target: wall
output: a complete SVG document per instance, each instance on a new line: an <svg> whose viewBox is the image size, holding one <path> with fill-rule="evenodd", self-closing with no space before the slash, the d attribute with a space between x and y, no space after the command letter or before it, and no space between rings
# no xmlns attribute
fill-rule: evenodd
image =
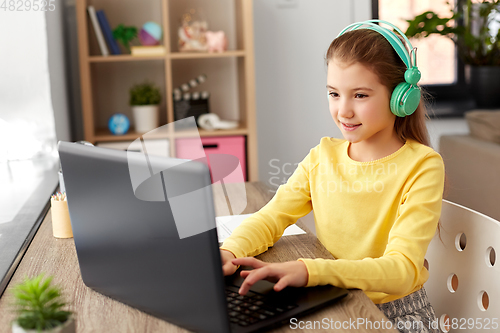
<svg viewBox="0 0 500 333"><path fill-rule="evenodd" d="M66 77L66 60L64 39L63 16L64 10L62 2L57 1L56 6L54 11L46 11L47 47L51 97L54 117L56 136L57 140L63 140L67 141L71 140L70 123L68 104L68 87Z"/></svg>
<svg viewBox="0 0 500 333"><path fill-rule="evenodd" d="M75 0L65 0L64 2L63 25L66 60L66 81L68 84L68 102L70 118L71 137L73 141L84 140L80 86L79 64L78 47L77 24L75 5Z"/></svg>

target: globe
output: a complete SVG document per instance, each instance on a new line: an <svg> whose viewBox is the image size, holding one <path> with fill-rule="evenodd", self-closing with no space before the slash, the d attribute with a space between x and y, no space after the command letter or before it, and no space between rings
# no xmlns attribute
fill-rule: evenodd
<svg viewBox="0 0 500 333"><path fill-rule="evenodd" d="M162 30L161 26L154 22L150 21L145 23L142 27L139 32L139 39L142 45L148 46L159 45L160 43L161 38L162 34Z"/></svg>
<svg viewBox="0 0 500 333"><path fill-rule="evenodd" d="M130 126L130 122L127 116L123 114L119 113L112 115L108 122L108 127L112 134L117 135L121 135L126 134Z"/></svg>

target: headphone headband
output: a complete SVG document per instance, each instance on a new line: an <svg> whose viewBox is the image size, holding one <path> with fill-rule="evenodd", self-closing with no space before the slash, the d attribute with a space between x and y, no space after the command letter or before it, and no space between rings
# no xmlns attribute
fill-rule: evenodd
<svg viewBox="0 0 500 333"><path fill-rule="evenodd" d="M416 85L422 76L416 65L416 50L402 31L394 25L387 21L374 19L366 21L358 22L349 25L340 32L337 37L348 31L360 29L366 29L373 30L379 33L388 41L399 56L407 68L404 74L405 82L401 82L395 87L391 95L390 104L390 108L392 113L399 117L404 117L413 113L417 108L419 104L421 96L420 88ZM391 30L374 23L383 23L390 26L400 34L403 39L402 40ZM406 42L407 46L403 43Z"/></svg>
<svg viewBox="0 0 500 333"><path fill-rule="evenodd" d="M351 31L359 29L367 29L376 31L386 38L393 47L408 69L416 65L416 54L415 49L412 45L409 40L403 32L397 27L391 23L383 20L374 19L370 20L353 23L349 25L340 32L337 36L338 37L348 31ZM392 31L379 25L375 24L377 22L386 24L390 26L396 30L403 38L409 47L409 51L398 36ZM362 27L367 24L370 27ZM413 59L410 57L413 53Z"/></svg>

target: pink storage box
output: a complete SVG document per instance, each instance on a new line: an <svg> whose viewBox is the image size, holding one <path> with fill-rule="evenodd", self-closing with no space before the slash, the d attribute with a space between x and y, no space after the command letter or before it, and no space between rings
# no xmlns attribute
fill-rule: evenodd
<svg viewBox="0 0 500 333"><path fill-rule="evenodd" d="M245 140L245 136L225 136L223 137L205 137L201 138L204 154L201 150L201 146L197 145L197 139L187 138L175 140L176 148L176 154L177 158L188 159L197 159L206 155L210 169L210 154L227 154L232 155L238 158L243 174L243 180L247 181L246 170L246 163ZM235 173L224 178L224 182L231 183L237 182L240 177ZM212 168L210 170L213 180Z"/></svg>

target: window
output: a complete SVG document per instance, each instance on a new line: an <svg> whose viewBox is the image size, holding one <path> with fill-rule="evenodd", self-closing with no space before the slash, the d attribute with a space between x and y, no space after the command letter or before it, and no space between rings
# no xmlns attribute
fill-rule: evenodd
<svg viewBox="0 0 500 333"><path fill-rule="evenodd" d="M16 33L5 33L0 35L0 44L3 50L9 50L0 52L0 163L11 160L25 160L53 153L56 146L54 116L50 91L50 81L48 65L46 18L44 11L12 11L5 14L1 13L0 28L3 32L16 26Z"/></svg>
<svg viewBox="0 0 500 333"><path fill-rule="evenodd" d="M414 38L410 40L413 46L417 48L417 64L423 75L419 83L423 85L436 84L453 84L456 80L456 67L455 46L453 41L443 36L432 35L426 38L416 39ZM428 0L411 0L407 1L395 0L379 0L379 18L390 22L394 24L404 32L409 25L405 20L410 19L428 10L432 10L442 17L451 17L450 6L454 5L454 0L450 0L449 6L444 1Z"/></svg>
<svg viewBox="0 0 500 333"><path fill-rule="evenodd" d="M417 64L422 73L421 85L432 95L432 108L434 113L429 116L447 116L462 117L464 112L473 108L474 104L466 88L463 63L457 56L455 44L448 38L436 35L421 39L411 39L412 46L417 47ZM441 0L372 0L372 17L389 21L405 31L408 26L406 19L411 19L417 15L429 10L436 12L440 16L451 16L450 9L456 6L461 9L465 0Z"/></svg>

